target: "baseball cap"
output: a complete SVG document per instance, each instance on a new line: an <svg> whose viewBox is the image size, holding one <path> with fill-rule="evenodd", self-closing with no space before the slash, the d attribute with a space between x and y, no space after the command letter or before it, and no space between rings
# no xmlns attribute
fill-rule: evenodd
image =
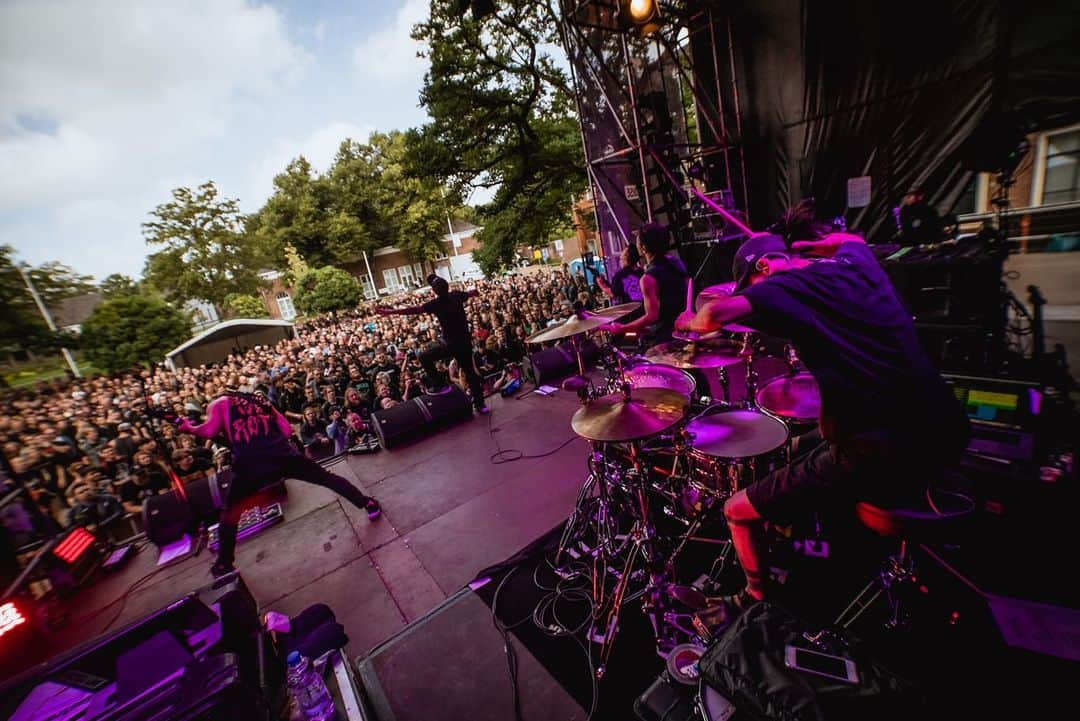
<svg viewBox="0 0 1080 721"><path fill-rule="evenodd" d="M743 290L750 284L750 278L759 259L770 253L786 253L790 252L781 236L775 234L763 233L752 237L740 245L735 254L732 265L733 276L736 281L736 292Z"/></svg>

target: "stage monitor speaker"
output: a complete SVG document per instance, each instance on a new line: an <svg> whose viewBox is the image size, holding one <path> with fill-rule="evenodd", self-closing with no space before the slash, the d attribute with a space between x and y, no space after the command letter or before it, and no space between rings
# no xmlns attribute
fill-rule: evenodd
<svg viewBox="0 0 1080 721"><path fill-rule="evenodd" d="M525 360L525 373L537 386L554 379L558 379L577 372L577 362L572 343L568 342L529 354ZM592 365L598 357L600 353L599 347L590 340L582 341L582 353L586 368Z"/></svg>
<svg viewBox="0 0 1080 721"><path fill-rule="evenodd" d="M177 496L173 490L166 493L148 497L143 503L143 525L147 538L160 548L181 538L193 525L193 517L189 505Z"/></svg>
<svg viewBox="0 0 1080 721"><path fill-rule="evenodd" d="M369 711L364 717L378 721L500 721L514 717L513 698L502 637L493 625L491 611L477 595L466 587L356 661ZM583 721L587 714L520 642L511 640L517 663L517 686L523 718Z"/></svg>
<svg viewBox="0 0 1080 721"><path fill-rule="evenodd" d="M409 440L424 436L472 416L471 403L467 393L452 384L444 394L426 394L414 399L400 403L390 408L378 411L371 415L375 432L383 448L389 448Z"/></svg>

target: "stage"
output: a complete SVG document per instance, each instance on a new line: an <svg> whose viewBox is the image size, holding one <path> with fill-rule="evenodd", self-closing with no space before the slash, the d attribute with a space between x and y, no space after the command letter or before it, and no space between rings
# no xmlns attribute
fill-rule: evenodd
<svg viewBox="0 0 1080 721"><path fill-rule="evenodd" d="M573 507L586 473L587 442L572 436L570 418L579 405L575 395L561 390L548 397L532 393L519 399L490 398L491 416L478 416L405 446L333 461L332 468L381 501L384 515L375 523L322 488L289 481L284 522L240 544L236 565L263 609L293 614L318 601L330 605L351 638L345 653L358 663L379 721L458 718L511 719L514 698L501 639L490 608L498 590L497 616L511 631L518 664L517 685L524 718L585 719L594 695L584 647L567 636L553 637L528 621L543 593L538 585L555 583L544 555ZM1009 684L1018 700L1036 693L1046 703L1075 666L1056 658L1004 646L986 600L947 572L924 562L920 568L936 599L958 610L962 623L943 635L939 626L914 636L881 636L891 655L921 672L918 680L935 699L949 701L950 712L995 705L981 689ZM52 656L146 614L209 582L210 552L156 570L157 550L148 545L122 568L62 603L67 619L42 648ZM976 544L946 550L947 556L982 593L1041 601L1050 609L1073 606L1071 594L1052 570L1065 560L1064 524L1046 524L1047 536L1021 536L1002 519L985 518ZM786 559L792 579L779 601L816 623L826 623L867 579L888 548L861 536L858 543L837 545L830 559ZM626 607L607 676L598 686L596 719L633 719L633 702L664 667L638 604ZM509 463L493 464L493 455L506 449L533 456ZM1064 513L1065 504L1033 496L1030 501ZM1046 622L1069 634L1076 619ZM474 593L466 587L480 575L490 579ZM1021 623L1039 609L1019 611ZM909 649L921 648L926 656L911 658Z"/></svg>
<svg viewBox="0 0 1080 721"><path fill-rule="evenodd" d="M374 522L325 489L291 481L284 502L285 522L239 544L236 566L264 609L294 613L317 601L331 605L350 635L349 655L355 658L417 619L472 580L479 570L501 561L567 517L585 475L586 442L572 438L569 420L578 403L575 396L561 391L549 397L533 394L520 400L490 397L491 416L479 416L414 443L368 455L346 456L331 468L380 500L383 516ZM122 569L83 589L62 605L71 620L50 637L50 657L149 612L210 581L210 551L163 568L120 601L128 587L156 569L157 549L148 545ZM548 456L494 466L490 457L500 449L517 449L531 455L550 451L565 446Z"/></svg>

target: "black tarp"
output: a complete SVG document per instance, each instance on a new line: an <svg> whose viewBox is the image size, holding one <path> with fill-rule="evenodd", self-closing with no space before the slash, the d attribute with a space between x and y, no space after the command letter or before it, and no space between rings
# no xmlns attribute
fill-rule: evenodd
<svg viewBox="0 0 1080 721"><path fill-rule="evenodd" d="M868 174L874 184L870 206L846 212L849 225L880 241L892 235L895 228L891 211L905 191L916 184L926 188L930 202L947 211L973 177L961 162L965 142L988 118L1012 111L1027 130L1055 127L1080 120L1080 12L1070 3L1057 1L995 2L972 0L911 0L901 3L873 3L844 0L725 0L722 6L732 22L742 119L742 136L732 139L745 150L751 223L758 228L769 223L794 202L809 195L816 198L821 215L836 215L846 211L846 180Z"/></svg>

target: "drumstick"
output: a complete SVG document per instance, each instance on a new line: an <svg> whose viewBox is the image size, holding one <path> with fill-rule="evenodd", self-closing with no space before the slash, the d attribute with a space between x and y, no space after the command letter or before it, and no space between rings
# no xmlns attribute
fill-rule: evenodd
<svg viewBox="0 0 1080 721"><path fill-rule="evenodd" d="M687 283L686 308L686 312L693 312L693 279L689 278Z"/></svg>

